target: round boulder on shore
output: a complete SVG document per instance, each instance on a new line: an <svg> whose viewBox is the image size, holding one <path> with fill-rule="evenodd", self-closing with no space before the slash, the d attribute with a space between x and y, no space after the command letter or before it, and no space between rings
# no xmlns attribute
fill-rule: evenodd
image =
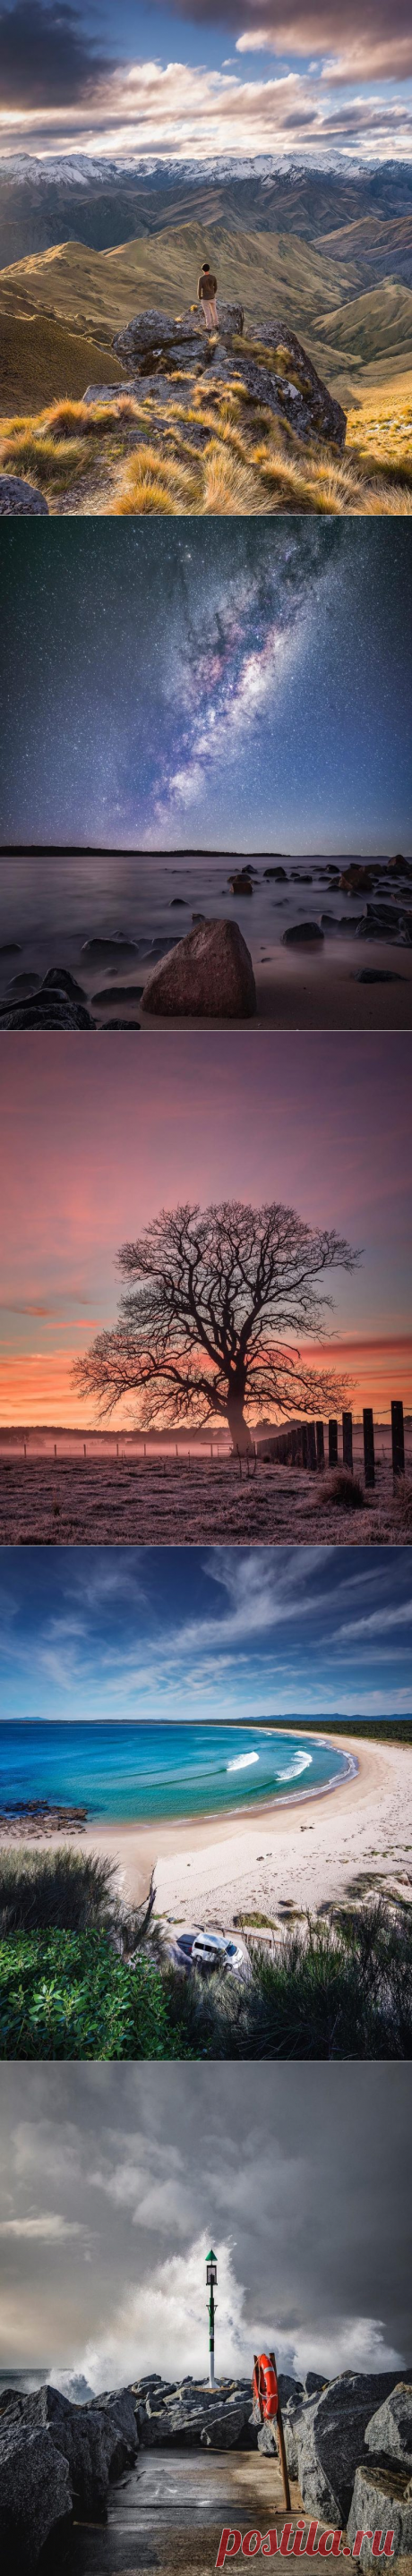
<svg viewBox="0 0 412 2576"><path fill-rule="evenodd" d="M222 919L211 919L198 925L165 957L148 978L144 991L144 1010L157 1016L210 1018L228 1020L250 1018L256 1013L256 992L251 956L237 923Z"/></svg>
<svg viewBox="0 0 412 2576"><path fill-rule="evenodd" d="M12 475L0 474L0 515L24 515L28 514L49 515L48 505L46 500L39 490L23 479Z"/></svg>

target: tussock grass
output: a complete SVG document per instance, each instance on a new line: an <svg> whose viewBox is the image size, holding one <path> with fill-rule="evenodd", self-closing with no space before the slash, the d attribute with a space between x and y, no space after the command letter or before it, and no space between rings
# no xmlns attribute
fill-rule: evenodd
<svg viewBox="0 0 412 2576"><path fill-rule="evenodd" d="M236 373L230 383L208 387L204 378L194 389L190 405L172 396L159 413L155 395L122 395L110 404L61 399L40 415L15 415L3 424L0 469L21 474L57 498L86 474L104 476L107 515L263 515L299 513L327 515L411 515L412 505L411 401L403 398L391 414L388 397L380 435L376 413L377 397L353 410L349 417L347 446L342 456L315 441L303 446L289 422L275 418L268 408L253 401ZM195 430L204 434L202 444L190 436Z"/></svg>
<svg viewBox="0 0 412 2576"><path fill-rule="evenodd" d="M115 1866L104 1858L77 1852L70 1846L44 1853L22 1848L0 1851L0 1937L4 1938L13 1932L55 1929L81 1931L112 1922L116 1909L114 1893Z"/></svg>
<svg viewBox="0 0 412 2576"><path fill-rule="evenodd" d="M322 1484L322 1504L326 1502L346 1510L365 1509L365 1494L360 1481L348 1468L340 1467L329 1476Z"/></svg>

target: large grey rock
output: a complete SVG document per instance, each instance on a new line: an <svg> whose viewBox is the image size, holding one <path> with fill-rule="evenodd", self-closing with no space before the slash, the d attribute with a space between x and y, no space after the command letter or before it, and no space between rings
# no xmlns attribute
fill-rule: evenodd
<svg viewBox="0 0 412 2576"><path fill-rule="evenodd" d="M346 433L346 416L338 402L329 393L303 346L290 328L277 316L270 324L254 325L244 351L236 352L238 370L252 395L286 418L301 440L313 436L341 450L344 446Z"/></svg>
<svg viewBox="0 0 412 2576"><path fill-rule="evenodd" d="M309 921L294 924L287 928L282 935L282 944L291 945L319 945L323 943L324 937L324 931L316 920L307 920Z"/></svg>
<svg viewBox="0 0 412 2576"><path fill-rule="evenodd" d="M138 2437L136 2417L136 2399L130 2386L114 2391L105 2392L89 2402L87 2409L89 2415L99 2415L108 2426L108 2437L114 2449L114 2435L121 2439L126 2455L123 2465L132 2464L138 2450ZM110 2466L109 2475L113 2475L113 2470Z"/></svg>
<svg viewBox="0 0 412 2576"><path fill-rule="evenodd" d="M394 2533L391 2556L380 2560L381 2565L396 2567L405 2559L409 2569L412 2549L412 2480L399 2470L387 2470L363 2463L356 2470L353 2495L347 2520L347 2539L352 2549L357 2533L364 2532L366 2536L357 2555L360 2567L366 2571L376 2567L377 2561L372 2549L372 2537L378 2532L382 2534L382 2545L387 2533Z"/></svg>
<svg viewBox="0 0 412 2576"><path fill-rule="evenodd" d="M257 2447L259 2452L264 2455L273 2456L277 2453L277 2442L275 2426L274 2422L264 2420L260 2425L257 2434Z"/></svg>
<svg viewBox="0 0 412 2576"><path fill-rule="evenodd" d="M316 2512L323 2520L344 2527L349 2510L355 2473L364 2449L366 2428L372 2414L396 2385L396 2374L356 2374L347 2371L329 2384L318 2397L308 2398L295 2416L294 2425L299 2482L305 2511Z"/></svg>
<svg viewBox="0 0 412 2576"><path fill-rule="evenodd" d="M251 957L238 925L234 922L212 919L195 927L154 970L147 980L144 993L144 1009L152 1015L173 1017L186 1016L229 1019L251 1018L256 1010L256 993Z"/></svg>
<svg viewBox="0 0 412 2576"><path fill-rule="evenodd" d="M112 344L116 354L134 375L146 374L148 360L151 367L155 364L154 372L166 362L171 371L183 364L207 363L209 352L209 341L200 309L197 304L177 317L171 317L161 310L152 308L131 318L130 322L114 339ZM230 305L218 300L217 307L220 333L224 339L235 333L241 335L243 328L243 309L240 304ZM120 394L126 390L124 386L117 389Z"/></svg>
<svg viewBox="0 0 412 2576"><path fill-rule="evenodd" d="M31 2576L37 2565L40 2552L51 2533L67 2520L71 2513L72 2500L68 2461L55 2446L47 2426L29 2429L21 2417L8 2408L6 2422L0 2424L0 2540L3 2576Z"/></svg>
<svg viewBox="0 0 412 2576"><path fill-rule="evenodd" d="M22 478L0 473L0 515L49 515L47 501L38 490Z"/></svg>
<svg viewBox="0 0 412 2576"><path fill-rule="evenodd" d="M202 2447L224 2448L235 2448L245 2433L249 2417L249 2402L241 2399L237 2402L224 2402L211 2411L202 2427L200 2438Z"/></svg>
<svg viewBox="0 0 412 2576"><path fill-rule="evenodd" d="M47 2432L57 2452L65 2457L68 2467L71 2496L87 2515L92 2513L103 2514L106 2504L109 2474L102 2430L107 2423L104 2415L100 2426L97 2412L89 2406L85 2408L74 2405L59 2391L47 2384L24 2400L24 2425L27 2430Z"/></svg>
<svg viewBox="0 0 412 2576"><path fill-rule="evenodd" d="M401 2380L371 2418L366 2428L365 2437L366 2450L378 2456L381 2461L397 2461L412 2471L412 2386Z"/></svg>

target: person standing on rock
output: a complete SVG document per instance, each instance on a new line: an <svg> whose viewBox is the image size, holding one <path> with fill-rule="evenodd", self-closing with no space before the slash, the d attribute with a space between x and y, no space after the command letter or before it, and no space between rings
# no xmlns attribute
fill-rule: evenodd
<svg viewBox="0 0 412 2576"><path fill-rule="evenodd" d="M203 264L198 283L198 299L201 305L206 329L210 332L214 329L218 329L218 317L216 304L217 280L211 271L207 259Z"/></svg>

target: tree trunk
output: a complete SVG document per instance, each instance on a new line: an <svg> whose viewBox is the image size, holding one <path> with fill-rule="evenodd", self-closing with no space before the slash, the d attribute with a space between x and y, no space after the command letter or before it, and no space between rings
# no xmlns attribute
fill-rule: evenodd
<svg viewBox="0 0 412 2576"><path fill-rule="evenodd" d="M252 1444L250 1432L243 1411L243 1404L241 1396L231 1391L228 1395L227 1409L230 1434L234 1450L244 1453L252 1448Z"/></svg>

